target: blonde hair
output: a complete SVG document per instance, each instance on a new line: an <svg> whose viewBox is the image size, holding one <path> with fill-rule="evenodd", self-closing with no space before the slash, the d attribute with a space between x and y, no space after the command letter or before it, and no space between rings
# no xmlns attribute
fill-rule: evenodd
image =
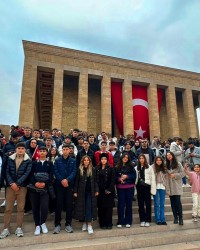
<svg viewBox="0 0 200 250"><path fill-rule="evenodd" d="M80 175L83 176L84 166L84 161L87 157L89 161L89 164L87 168L86 169L88 178L90 176L92 176L92 171L93 167L91 159L89 156L86 155L82 157L79 168L80 170Z"/></svg>

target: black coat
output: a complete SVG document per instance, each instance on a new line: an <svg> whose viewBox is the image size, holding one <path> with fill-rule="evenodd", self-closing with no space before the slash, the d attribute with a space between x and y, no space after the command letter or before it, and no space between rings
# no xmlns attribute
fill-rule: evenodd
<svg viewBox="0 0 200 250"><path fill-rule="evenodd" d="M77 198L75 198L75 205L74 214L74 218L78 220L84 220L85 218L85 191L87 178L87 174L85 170L83 173L83 176L80 175L80 171L78 168L78 170L75 181L74 189L74 193L77 193ZM95 193L100 191L99 190L98 185L96 181L96 172L94 168L93 169L92 176L90 176L91 187L92 201L92 210L93 220L96 220L97 218L97 198L95 197Z"/></svg>
<svg viewBox="0 0 200 250"><path fill-rule="evenodd" d="M98 203L98 207L113 207L114 205L115 187L115 172L114 168L110 167L111 166L106 166L103 170L101 166L98 166L97 169L96 174L97 172L97 181L99 188L99 195L97 201ZM106 194L106 191L112 192L110 194Z"/></svg>
<svg viewBox="0 0 200 250"><path fill-rule="evenodd" d="M50 161L45 160L43 163L39 160L38 161L34 161L32 164L31 174L30 175L30 179L29 179L31 184L35 185L37 181L34 174L37 173L48 173L49 175L49 179L48 181L44 181L45 183L45 187L47 187L47 186L52 184L53 180L53 163Z"/></svg>
<svg viewBox="0 0 200 250"><path fill-rule="evenodd" d="M113 157L114 162L114 166L116 166L116 165L120 159L121 155L121 154L120 150L116 150L116 151ZM111 153L113 152L109 150Z"/></svg>

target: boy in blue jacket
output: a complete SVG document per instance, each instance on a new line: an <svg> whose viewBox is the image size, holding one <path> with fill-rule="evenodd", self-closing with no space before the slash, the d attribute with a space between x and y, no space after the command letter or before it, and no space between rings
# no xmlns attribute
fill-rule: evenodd
<svg viewBox="0 0 200 250"><path fill-rule="evenodd" d="M70 157L69 154L70 150L69 145L63 145L62 148L62 156L61 156L55 160L54 167L54 174L56 178L56 201L55 222L55 227L53 233L56 234L60 233L61 227L61 215L63 207L64 204L65 206L66 211L65 226L65 231L69 233L73 233L73 229L71 225L72 220L73 188L75 178L77 169L76 168L76 160Z"/></svg>

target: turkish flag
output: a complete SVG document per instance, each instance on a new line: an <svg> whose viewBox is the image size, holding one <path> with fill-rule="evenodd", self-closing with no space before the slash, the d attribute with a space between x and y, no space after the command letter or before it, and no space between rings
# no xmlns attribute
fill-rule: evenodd
<svg viewBox="0 0 200 250"><path fill-rule="evenodd" d="M134 121L134 132L135 138L148 138L150 137L149 126L149 112L148 101L147 86L133 85L132 88L132 105ZM122 87L122 83L116 82L112 82L111 85L111 91L112 103L114 114L118 128L121 134L123 135L123 106ZM163 90L158 88L157 90L158 106L158 112L160 112L160 110L162 102Z"/></svg>
<svg viewBox="0 0 200 250"><path fill-rule="evenodd" d="M123 106L122 87L122 83L116 82L112 82L111 85L111 91L112 105L114 114L116 121L116 123L121 135L123 135Z"/></svg>
<svg viewBox="0 0 200 250"><path fill-rule="evenodd" d="M39 149L38 144L33 154L32 159L35 160L41 159L40 158Z"/></svg>
<svg viewBox="0 0 200 250"><path fill-rule="evenodd" d="M149 138L149 119L148 104L147 87L144 86L134 85L132 87L133 111L134 121L134 132L135 138Z"/></svg>

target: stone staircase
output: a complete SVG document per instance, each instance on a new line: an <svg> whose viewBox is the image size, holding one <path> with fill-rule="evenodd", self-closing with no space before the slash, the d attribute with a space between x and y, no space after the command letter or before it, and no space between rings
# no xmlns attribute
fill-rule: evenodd
<svg viewBox="0 0 200 250"><path fill-rule="evenodd" d="M173 224L173 218L170 206L169 198L166 198L166 220L168 224L167 226L159 226L152 222L150 228L141 228L139 224L139 219L137 202L134 202L133 207L133 224L131 228L122 228L120 229L113 226L112 230L100 230L97 222L93 222L94 234L89 236L87 232L81 232L81 224L77 221L73 221L74 233L69 234L64 231L64 220L61 233L57 235L53 235L52 233L54 226L53 222L54 220L54 216L49 215L47 222L47 226L49 230L49 234L37 236L33 236L34 228L34 224L32 214L24 216L24 220L23 229L25 234L23 238L18 238L13 234L5 239L0 240L0 249L15 250L19 249L21 250L30 249L28 250L37 249L56 249L60 250L71 249L76 250L80 249L87 250L105 250L113 249L117 250L134 249L147 249L152 250L163 249L161 250L170 249L182 250L187 249L200 249L200 221L197 223L192 223L191 219L192 203L190 188L184 187L184 194L182 198L184 221L184 226L181 226ZM15 207L13 214L11 226L11 232L15 232L16 209ZM3 223L3 214L4 208L0 208L0 224L2 229ZM113 221L114 225L117 223L117 210L115 207L114 210ZM4 193L1 191L0 198L0 205L3 201Z"/></svg>

